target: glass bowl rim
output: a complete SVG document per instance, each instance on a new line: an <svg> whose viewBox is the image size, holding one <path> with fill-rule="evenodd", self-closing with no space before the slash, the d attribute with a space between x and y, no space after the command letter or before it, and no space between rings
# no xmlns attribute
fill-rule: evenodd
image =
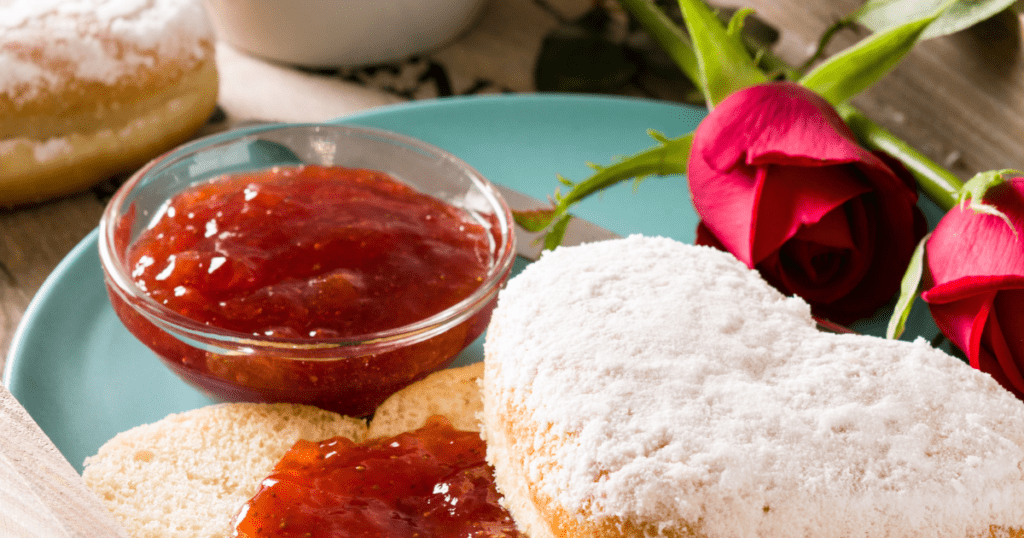
<svg viewBox="0 0 1024 538"><path fill-rule="evenodd" d="M358 348L361 355L419 342L440 334L470 318L486 306L496 295L500 286L510 273L516 254L515 225L511 209L492 182L470 165L454 155L436 146L409 136L378 128L330 123L268 123L205 136L171 150L153 159L130 176L108 202L101 215L98 242L101 265L109 288L116 293L134 310L165 331L174 333L175 337L208 339L234 346L296 351L319 351L344 348ZM142 291L127 274L120 255L116 249L115 233L121 206L137 185L154 170L161 169L198 152L237 143L246 139L258 140L261 133L271 131L303 129L330 130L410 147L419 153L448 161L462 171L484 195L497 218L500 232L494 253L494 261L485 278L469 296L440 312L416 322L385 330L346 337L324 338L289 338L250 334L206 325L178 313L157 302ZM341 360L347 357L327 358L305 358L301 360Z"/></svg>

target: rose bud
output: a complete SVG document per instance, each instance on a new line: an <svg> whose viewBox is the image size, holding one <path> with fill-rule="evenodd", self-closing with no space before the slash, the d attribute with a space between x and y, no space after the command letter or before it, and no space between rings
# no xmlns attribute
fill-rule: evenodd
<svg viewBox="0 0 1024 538"><path fill-rule="evenodd" d="M1024 276L1024 178L1018 177L989 189L983 199L985 205L994 207L1005 217L977 212L970 207L955 206L939 222L926 244L926 266L923 297L939 329L967 355L971 365L989 374L1019 397L1024 397Z"/></svg>
<svg viewBox="0 0 1024 538"><path fill-rule="evenodd" d="M827 101L799 84L783 82L750 87L732 94L715 107L696 129L688 164L688 179L694 205L702 221L696 242L726 249L748 266L757 269L767 281L784 293L799 295L810 304L815 315L843 324L872 314L893 297L917 242L927 230L924 218L918 207L914 179L895 159L868 151L857 144L854 135Z"/></svg>

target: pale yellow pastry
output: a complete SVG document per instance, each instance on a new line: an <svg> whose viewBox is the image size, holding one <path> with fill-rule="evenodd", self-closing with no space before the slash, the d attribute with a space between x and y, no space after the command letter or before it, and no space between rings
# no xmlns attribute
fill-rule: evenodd
<svg viewBox="0 0 1024 538"><path fill-rule="evenodd" d="M200 0L18 0L0 7L0 129L0 206L28 203L80 190L112 175L130 171L186 140L207 121L216 104L218 83L214 57L214 35Z"/></svg>

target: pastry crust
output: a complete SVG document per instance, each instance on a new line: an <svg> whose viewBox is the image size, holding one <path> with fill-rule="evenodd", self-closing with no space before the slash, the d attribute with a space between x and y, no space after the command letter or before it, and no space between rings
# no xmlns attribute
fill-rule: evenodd
<svg viewBox="0 0 1024 538"><path fill-rule="evenodd" d="M0 205L19 205L79 191L107 177L132 170L186 140L206 122L216 105L218 84L212 31L199 0L75 0L67 3L48 0L24 0L6 8L0 28L0 65L6 77L0 84Z"/></svg>
<svg viewBox="0 0 1024 538"><path fill-rule="evenodd" d="M374 413L367 434L368 439L394 436L423 427L431 416L439 415L448 418L455 430L479 432L479 416L482 406L479 389L479 384L484 368L482 361L465 366L445 369L435 372L392 395L379 406Z"/></svg>
<svg viewBox="0 0 1024 538"><path fill-rule="evenodd" d="M482 427L498 489L521 530L533 538L747 537L770 538L885 536L891 538L1024 536L1024 405L988 376L920 341L915 343L817 332L808 306L801 299L784 297L727 253L659 238L635 237L554 250L513 278L499 297L485 343Z"/></svg>

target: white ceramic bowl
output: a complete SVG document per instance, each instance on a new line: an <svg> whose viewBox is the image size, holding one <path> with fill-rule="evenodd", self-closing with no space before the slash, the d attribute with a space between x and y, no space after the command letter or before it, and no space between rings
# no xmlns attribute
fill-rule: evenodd
<svg viewBox="0 0 1024 538"><path fill-rule="evenodd" d="M364 65L390 61L433 49L457 36L471 25L480 13L488 0L205 0L209 13L220 39L248 53L271 60L300 66L322 68Z"/></svg>

